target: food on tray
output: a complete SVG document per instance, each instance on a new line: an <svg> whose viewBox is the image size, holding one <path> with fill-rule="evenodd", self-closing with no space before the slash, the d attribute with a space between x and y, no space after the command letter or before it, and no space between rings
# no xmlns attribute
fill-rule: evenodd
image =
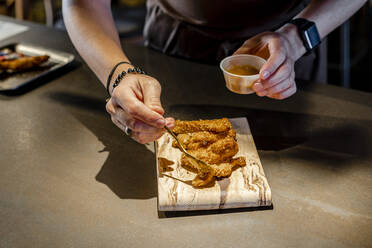
<svg viewBox="0 0 372 248"><path fill-rule="evenodd" d="M212 185L215 179L215 178L226 177L230 176L234 168L245 166L246 162L244 157L234 157L239 151L238 143L236 141L236 134L227 118L221 118L223 119L192 121L182 121L176 120L173 132L177 134L177 137L187 151L192 155L208 164L208 169L205 168L191 160L183 154L181 158L181 165L185 168L194 172L198 175L193 179L192 184L195 187L202 187ZM171 146L178 148L178 144L175 140Z"/></svg>
<svg viewBox="0 0 372 248"><path fill-rule="evenodd" d="M49 57L48 55L38 56L33 56L27 57L20 53L14 52L12 50L8 49L4 49L0 51L0 71L9 71L7 70L14 71L21 71L34 68L39 66L45 62L48 61Z"/></svg>
<svg viewBox="0 0 372 248"><path fill-rule="evenodd" d="M28 69L34 68L40 65L45 62L49 59L49 56L45 55L44 56L40 56L26 57L10 60L2 61L0 61L0 70L4 70L21 71Z"/></svg>

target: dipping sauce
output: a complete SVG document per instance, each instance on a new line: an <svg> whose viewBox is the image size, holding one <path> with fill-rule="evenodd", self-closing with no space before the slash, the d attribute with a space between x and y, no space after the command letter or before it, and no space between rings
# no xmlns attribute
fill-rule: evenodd
<svg viewBox="0 0 372 248"><path fill-rule="evenodd" d="M239 75L246 76L259 74L259 70L254 67L250 65L231 65L233 66L225 70L228 71L230 73L237 75Z"/></svg>
<svg viewBox="0 0 372 248"><path fill-rule="evenodd" d="M227 88L231 91L235 93L242 94L250 94L254 93L252 86L256 80L259 80L259 72L260 70L266 62L266 60L260 57L254 55L244 54L237 55L233 55L225 58L220 62L220 69L222 70Z"/></svg>

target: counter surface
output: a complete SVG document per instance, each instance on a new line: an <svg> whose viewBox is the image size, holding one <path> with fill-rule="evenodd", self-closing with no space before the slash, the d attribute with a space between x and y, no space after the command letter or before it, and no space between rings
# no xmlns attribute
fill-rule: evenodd
<svg viewBox="0 0 372 248"><path fill-rule="evenodd" d="M167 56L152 50L127 44L123 45L133 63L141 67L160 81L163 87L162 100L167 116L185 119L231 117L247 117L273 195L273 209L251 209L167 213L157 212L157 186L154 154L144 146L134 142L113 125L105 109L106 92L95 76L77 55L66 33L39 25L21 22L30 27L29 31L0 42L1 45L20 41L74 53L81 64L41 83L35 89L20 95L0 95L0 238L0 247L217 247L372 247L372 94L326 85L304 82L299 87L298 93L287 100L277 101L250 95L236 95L225 88L222 74L217 66L204 65ZM13 19L0 16L0 20L18 22ZM369 78L365 83L372 83Z"/></svg>

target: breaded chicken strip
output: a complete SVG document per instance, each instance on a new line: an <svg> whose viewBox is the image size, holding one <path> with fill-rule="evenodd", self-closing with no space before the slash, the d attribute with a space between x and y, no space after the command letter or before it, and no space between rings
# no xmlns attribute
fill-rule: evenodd
<svg viewBox="0 0 372 248"><path fill-rule="evenodd" d="M202 187L210 185L212 185L212 182L214 182L214 171L211 166L201 164L192 159L188 158L185 154L182 154L181 160L183 159L188 165L189 168L196 173L197 173L197 175L192 181L192 185L195 187ZM181 164L182 166L182 161Z"/></svg>
<svg viewBox="0 0 372 248"><path fill-rule="evenodd" d="M173 131L178 134L177 137L184 147L190 154L206 163L208 165L200 164L182 154L181 159L181 165L189 170L190 170L198 174L193 180L191 184L195 187L203 187L212 185L214 182L216 177L225 177L230 176L234 168L241 166L245 166L246 162L244 157L233 158L239 150L236 140L236 133L232 128L231 123L225 118L221 119L192 121L176 121ZM171 146L179 148L178 143L174 141Z"/></svg>
<svg viewBox="0 0 372 248"><path fill-rule="evenodd" d="M188 152L192 155L205 162L209 164L218 164L223 162L234 156L238 151L239 150L237 142L232 138L231 137L227 137L224 139L219 140L205 148L205 147L194 150L188 150Z"/></svg>
<svg viewBox="0 0 372 248"><path fill-rule="evenodd" d="M218 164L212 164L208 165L213 169L213 175L216 177L226 177L230 176L233 170L238 167L242 167L246 165L246 162L245 157L237 157L225 162ZM196 173L197 173L198 169L185 157L187 156L182 155L181 160L181 165L186 168Z"/></svg>
<svg viewBox="0 0 372 248"><path fill-rule="evenodd" d="M185 149L190 150L195 150L199 148L208 146L209 145L227 137L231 137L235 139L236 138L236 134L235 130L231 129L226 132L220 133L213 133L205 131L191 133L185 134L178 134L177 137L184 147ZM174 140L172 144L173 147L178 148L178 143Z"/></svg>
<svg viewBox="0 0 372 248"><path fill-rule="evenodd" d="M209 165L213 168L215 177L229 177L234 169L238 167L242 167L246 165L246 162L245 157L239 157L231 159L231 161L222 163L217 165L215 164Z"/></svg>
<svg viewBox="0 0 372 248"><path fill-rule="evenodd" d="M40 65L45 62L49 59L49 56L45 55L41 56L39 56L25 57L13 60L5 61L0 61L0 70L7 70L20 71L32 68Z"/></svg>
<svg viewBox="0 0 372 248"><path fill-rule="evenodd" d="M190 133L204 131L214 132L217 133L222 132L226 132L232 128L231 124L227 118L224 118L220 119L209 120L189 121L184 121L176 120L174 129L173 130L176 134L185 133Z"/></svg>

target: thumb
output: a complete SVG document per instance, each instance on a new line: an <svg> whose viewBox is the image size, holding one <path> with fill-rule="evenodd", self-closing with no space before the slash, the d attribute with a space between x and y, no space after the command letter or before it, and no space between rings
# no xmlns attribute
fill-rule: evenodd
<svg viewBox="0 0 372 248"><path fill-rule="evenodd" d="M164 110L161 105L160 97L161 93L161 87L159 83L148 83L143 86L143 95L144 99L143 100L145 105L149 107L152 110L160 114L160 115L164 115Z"/></svg>

